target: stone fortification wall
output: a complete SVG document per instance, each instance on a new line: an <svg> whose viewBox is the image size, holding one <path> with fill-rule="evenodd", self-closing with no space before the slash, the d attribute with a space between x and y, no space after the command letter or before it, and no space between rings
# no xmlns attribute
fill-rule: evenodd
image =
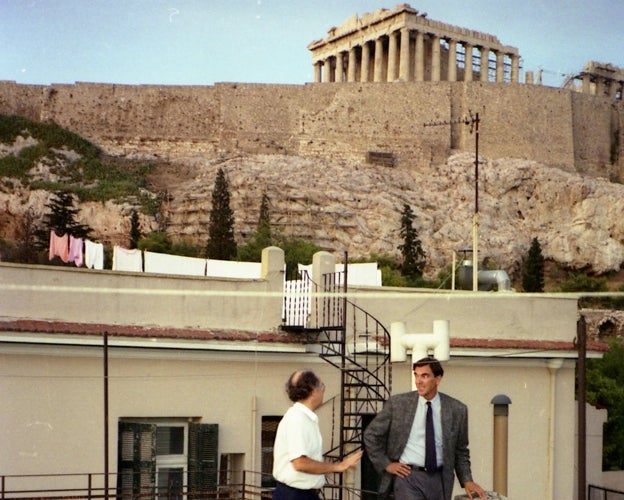
<svg viewBox="0 0 624 500"><path fill-rule="evenodd" d="M140 86L82 83L71 85L54 85L47 88L41 108L41 119L54 121L92 140L114 154L150 154L150 152L169 157L187 149L200 153L215 154L221 129L220 116L220 102L213 87L138 85Z"/></svg>
<svg viewBox="0 0 624 500"><path fill-rule="evenodd" d="M11 115L19 115L36 121L40 119L41 115L41 108L43 101L42 97L45 90L50 87L34 85L21 85L11 81L0 81L0 113Z"/></svg>
<svg viewBox="0 0 624 500"><path fill-rule="evenodd" d="M591 173L616 181L624 181L624 104L620 101L616 101L603 97L595 99L588 99L586 94L572 93L572 114L574 126L575 157L574 162L578 170L582 173Z"/></svg>
<svg viewBox="0 0 624 500"><path fill-rule="evenodd" d="M418 82L273 85L223 83L212 86L178 86L90 84L35 86L0 81L0 113L18 114L41 120L52 120L88 138L110 153L141 156L159 156L171 159L194 157L210 158L233 153L276 153L342 159L364 160L369 152L390 153L398 166L437 162L456 149L474 152L474 137L466 125L423 127L425 122L450 121L476 112L480 114L480 153L492 158L508 157L525 158L578 170L588 174L605 175L606 171L613 180L621 180L624 112L622 103L603 97L538 86L484 82Z"/></svg>
<svg viewBox="0 0 624 500"><path fill-rule="evenodd" d="M470 112L474 113L479 112L480 123L479 148L480 154L494 158L511 157L537 160L548 164L573 168L575 147L573 133L573 116L571 112L571 93L561 89L514 84L488 83L476 82L468 85L456 85L458 96L454 102L453 119L458 119ZM465 124L456 124L455 128L453 149L474 151L474 136Z"/></svg>
<svg viewBox="0 0 624 500"><path fill-rule="evenodd" d="M346 151L353 159L362 160L368 152L382 152L391 153L399 163L415 163L439 161L446 157L450 147L450 127L424 127L425 123L434 119L450 120L450 85L416 85L398 82L390 85L364 84L357 83L308 86L310 94L302 113L300 150L302 154L326 156L329 150L333 156ZM324 95L323 103L314 102L318 92L326 92L328 86L333 92Z"/></svg>

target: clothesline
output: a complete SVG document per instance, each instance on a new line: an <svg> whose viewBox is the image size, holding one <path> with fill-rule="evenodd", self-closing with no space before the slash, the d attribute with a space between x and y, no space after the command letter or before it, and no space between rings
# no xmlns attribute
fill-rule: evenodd
<svg viewBox="0 0 624 500"><path fill-rule="evenodd" d="M56 234L54 230L50 230L49 259L50 260L57 256L65 263L74 263L78 268L84 264L88 269L104 269L104 248L102 243L98 243L85 239L75 237L67 233L60 236Z"/></svg>
<svg viewBox="0 0 624 500"><path fill-rule="evenodd" d="M259 279L261 275L261 263L228 261L173 255L135 249L128 249L116 244L113 248L112 270L117 271L155 273L194 276L225 277L230 278ZM102 243L96 243L86 239L76 238L69 234L59 236L52 230L50 234L49 261L58 256L65 263L73 263L78 267L84 266L91 269L104 269L104 247Z"/></svg>

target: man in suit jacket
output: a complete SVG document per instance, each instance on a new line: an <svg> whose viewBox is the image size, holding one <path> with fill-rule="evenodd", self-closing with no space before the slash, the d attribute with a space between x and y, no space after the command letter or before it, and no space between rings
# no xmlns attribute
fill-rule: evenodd
<svg viewBox="0 0 624 500"><path fill-rule="evenodd" d="M365 449L373 465L380 475L379 493L383 496L389 495L394 483L394 499L399 500L451 500L455 473L460 483L470 498L487 499L484 490L472 479L468 441L468 412L465 404L437 390L444 372L440 362L432 358L424 358L413 364L417 391L391 396L383 408L368 426L364 434ZM435 433L437 467L425 468L425 419L427 402L431 402Z"/></svg>

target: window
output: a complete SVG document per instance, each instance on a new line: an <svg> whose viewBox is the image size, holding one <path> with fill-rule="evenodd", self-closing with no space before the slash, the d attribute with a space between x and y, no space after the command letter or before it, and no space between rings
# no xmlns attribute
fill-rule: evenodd
<svg viewBox="0 0 624 500"><path fill-rule="evenodd" d="M148 419L136 420L124 419L119 422L118 455L118 495L124 495L124 498L182 499L185 483L189 493L201 494L203 498L216 498L217 476L218 424L202 424L180 420Z"/></svg>
<svg viewBox="0 0 624 500"><path fill-rule="evenodd" d="M273 463L273 448L278 425L282 417L280 416L262 416L261 441L261 473L262 475L261 484L263 488L272 488L276 486L275 480L272 475Z"/></svg>
<svg viewBox="0 0 624 500"><path fill-rule="evenodd" d="M227 454L221 454L220 458L219 473L219 499L223 499L238 498L240 490L244 488L243 481L244 453L229 453Z"/></svg>

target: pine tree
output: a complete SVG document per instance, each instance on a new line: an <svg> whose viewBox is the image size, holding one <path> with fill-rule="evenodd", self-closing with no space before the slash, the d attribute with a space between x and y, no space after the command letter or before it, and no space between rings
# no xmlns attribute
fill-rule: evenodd
<svg viewBox="0 0 624 500"><path fill-rule="evenodd" d="M135 249L138 247L138 243L141 238L142 234L140 228L139 217L137 211L133 209L131 216L131 224L129 244L129 249Z"/></svg>
<svg viewBox="0 0 624 500"><path fill-rule="evenodd" d="M65 191L59 191L53 194L49 202L45 205L50 211L43 216L43 223L36 232L39 248L45 248L48 244L50 231L52 230L58 235L69 234L77 238L86 238L94 231L87 225L79 223L76 219L79 212L79 208L74 207L74 195Z"/></svg>
<svg viewBox="0 0 624 500"><path fill-rule="evenodd" d="M544 259L540 244L537 238L533 238L528 254L522 280L522 285L525 292L544 292Z"/></svg>
<svg viewBox="0 0 624 500"><path fill-rule="evenodd" d="M426 254L422 247L420 239L418 237L417 231L413 228L414 214L411 208L408 204L404 204L401 216L401 225L400 234L403 239L403 243L397 247L401 251L402 257L401 274L407 278L413 280L417 280L422 278L423 271L426 264Z"/></svg>
<svg viewBox="0 0 624 500"><path fill-rule="evenodd" d="M206 249L206 256L212 259L227 260L231 260L236 257L237 249L234 237L234 218L233 213L230 207L230 194L228 182L225 176L223 169L219 167L212 195L212 209L211 207L208 235L208 241Z"/></svg>

